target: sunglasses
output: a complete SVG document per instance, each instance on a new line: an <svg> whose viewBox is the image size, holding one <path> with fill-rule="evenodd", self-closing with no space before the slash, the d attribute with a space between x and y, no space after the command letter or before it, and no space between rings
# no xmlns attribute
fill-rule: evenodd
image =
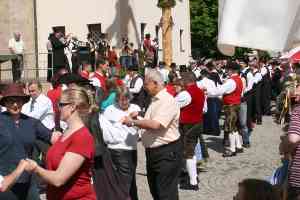
<svg viewBox="0 0 300 200"><path fill-rule="evenodd" d="M70 105L73 103L67 102L59 102L58 105L59 108L63 108L65 106Z"/></svg>

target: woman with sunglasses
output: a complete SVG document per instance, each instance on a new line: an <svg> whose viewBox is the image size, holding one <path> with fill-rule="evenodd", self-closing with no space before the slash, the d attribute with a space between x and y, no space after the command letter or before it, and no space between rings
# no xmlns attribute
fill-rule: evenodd
<svg viewBox="0 0 300 200"><path fill-rule="evenodd" d="M55 132L53 133L48 129L39 121L21 113L22 105L29 101L30 97L24 93L24 85L20 84L8 84L2 92L3 96L0 101L0 105L6 107L7 111L0 113L0 173L2 176L6 176L12 173L16 169L18 164L22 159L31 158L36 139L40 139L48 143L54 143L61 133ZM40 199L35 181L29 173L26 172L21 174L15 184L10 189L5 192L0 193L0 199L11 200L11 199L24 200L35 200Z"/></svg>
<svg viewBox="0 0 300 200"><path fill-rule="evenodd" d="M47 200L95 200L96 198L91 181L91 171L95 150L93 138L84 123L90 113L90 100L88 94L83 89L75 87L77 88L70 88L63 91L58 105L61 114L60 118L67 123L67 128L64 133L52 147L48 150L46 162L47 170L39 166L33 161L29 161L31 166L30 170L35 173L48 183L47 196Z"/></svg>

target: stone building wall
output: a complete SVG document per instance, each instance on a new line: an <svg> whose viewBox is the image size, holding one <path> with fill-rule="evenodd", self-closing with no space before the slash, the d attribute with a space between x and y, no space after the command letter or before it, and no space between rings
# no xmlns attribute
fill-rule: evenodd
<svg viewBox="0 0 300 200"><path fill-rule="evenodd" d="M0 20L0 54L9 54L8 45L9 39L13 36L13 32L17 31L21 32L23 41L25 42L25 46L24 67L23 78L29 79L34 78L35 74L35 70L27 70L30 68L35 68L35 58L34 54L35 50L34 33L34 14L33 10L34 0L0 0L0 11L1 15ZM11 71L5 71L12 67L10 62L6 62L1 65L1 80L12 80Z"/></svg>

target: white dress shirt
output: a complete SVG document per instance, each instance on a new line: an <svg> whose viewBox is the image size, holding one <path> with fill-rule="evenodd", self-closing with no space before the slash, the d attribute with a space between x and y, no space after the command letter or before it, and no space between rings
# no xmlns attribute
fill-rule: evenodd
<svg viewBox="0 0 300 200"><path fill-rule="evenodd" d="M190 94L186 91L182 91L178 93L175 97L175 99L178 104L180 108L182 108L190 104L192 100L192 98Z"/></svg>
<svg viewBox="0 0 300 200"><path fill-rule="evenodd" d="M123 118L133 112L139 112L141 111L140 107L134 104L130 104L130 105L127 111L125 111L119 108L115 105L110 105L112 106L107 107L103 114L99 116L100 123L103 130L104 141L108 144L108 148L114 149L135 150L137 147L137 143L138 137L137 128L135 127L129 127L121 123L122 118Z"/></svg>
<svg viewBox="0 0 300 200"><path fill-rule="evenodd" d="M24 52L24 44L23 40L19 39L21 40L17 41L13 38L9 40L9 48L13 50L15 54L23 54Z"/></svg>
<svg viewBox="0 0 300 200"><path fill-rule="evenodd" d="M251 71L249 71L246 76L247 80L247 86L245 90L245 93L249 91L253 88L254 83L254 79L255 80L253 75ZM243 73L247 72L245 71L248 70L249 67L248 67L244 69L243 68L242 73Z"/></svg>
<svg viewBox="0 0 300 200"><path fill-rule="evenodd" d="M261 75L264 76L268 73L267 66L266 65L262 67L260 73L261 71Z"/></svg>
<svg viewBox="0 0 300 200"><path fill-rule="evenodd" d="M202 80L198 81L197 82L197 86L201 89L206 90L207 94L207 97L216 97L213 95L215 95L217 87L215 83L215 82L210 79L209 79L206 77L205 76Z"/></svg>
<svg viewBox="0 0 300 200"><path fill-rule="evenodd" d="M52 103L50 99L45 95L44 94L40 94L36 99L34 102L32 98L30 98L30 101L23 105L22 109L22 113L29 116L39 120L43 123L43 125L49 129L53 129L55 126L54 117L54 113Z"/></svg>
<svg viewBox="0 0 300 200"><path fill-rule="evenodd" d="M254 82L255 84L259 83L262 79L262 74L260 72L256 72L259 70L255 70L254 73L255 74L254 77Z"/></svg>
<svg viewBox="0 0 300 200"><path fill-rule="evenodd" d="M133 76L135 77L132 78L128 75L126 76L124 81L126 85L129 89L130 93L135 94L139 93L141 90L143 86L144 85L143 80L141 77L137 78L137 79L133 88L130 88L130 84L133 79L139 75L137 74Z"/></svg>
<svg viewBox="0 0 300 200"><path fill-rule="evenodd" d="M169 70L165 68L157 68L157 69L161 74L165 83L167 83L169 80L168 76L169 74Z"/></svg>
<svg viewBox="0 0 300 200"><path fill-rule="evenodd" d="M190 94L186 91L182 91L180 92L175 96L175 100L179 106L181 108L182 108L188 105L192 102L192 98ZM207 107L207 101L205 96L203 111L203 113L206 113L208 108Z"/></svg>
<svg viewBox="0 0 300 200"><path fill-rule="evenodd" d="M201 74L201 69L198 67L194 67L196 68L193 68L192 72L193 72L197 79L200 78Z"/></svg>
<svg viewBox="0 0 300 200"><path fill-rule="evenodd" d="M216 91L215 96L223 96L225 94L229 94L233 92L234 92L234 91L236 88L236 84L234 80L230 78L231 79L226 80L225 83L219 86L218 86Z"/></svg>

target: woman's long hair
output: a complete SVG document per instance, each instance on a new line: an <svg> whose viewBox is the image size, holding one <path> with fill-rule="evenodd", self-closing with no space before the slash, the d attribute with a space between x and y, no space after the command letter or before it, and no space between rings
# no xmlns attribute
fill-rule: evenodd
<svg viewBox="0 0 300 200"><path fill-rule="evenodd" d="M67 89L62 92L62 96L66 98L70 102L75 104L76 108L77 111L81 119L86 126L89 124L89 120L91 115L92 114L99 111L99 109L95 102L95 99L92 91L86 89L78 86L74 87L72 87Z"/></svg>

